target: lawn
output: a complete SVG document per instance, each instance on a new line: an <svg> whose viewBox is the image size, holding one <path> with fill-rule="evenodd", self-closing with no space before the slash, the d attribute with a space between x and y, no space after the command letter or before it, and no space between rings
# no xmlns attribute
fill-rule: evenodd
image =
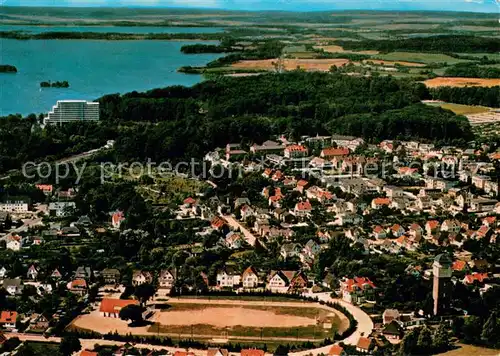
<svg viewBox="0 0 500 356"><path fill-rule="evenodd" d="M428 64L433 63L443 63L454 64L458 63L469 62L468 60L454 58L444 54L429 53L407 52L391 52L391 53L374 56L374 58L378 59L395 61L399 61L416 62Z"/></svg>

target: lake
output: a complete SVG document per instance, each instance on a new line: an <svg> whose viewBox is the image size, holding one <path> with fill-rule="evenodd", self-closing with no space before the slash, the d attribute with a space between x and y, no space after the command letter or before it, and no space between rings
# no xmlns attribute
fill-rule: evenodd
<svg viewBox="0 0 500 356"><path fill-rule="evenodd" d="M185 55L180 52L181 46L194 42L171 41L114 41L70 40L29 40L23 41L7 39L0 39L0 64L8 64L16 66L18 70L17 74L0 73L0 116L15 113L23 114L48 112L57 100L70 99L94 100L105 94L147 90L172 85L181 85L190 86L202 80L202 76L175 72L180 66L201 66L223 55L220 54L201 54ZM49 80L54 81L68 81L71 88L40 88L40 82Z"/></svg>

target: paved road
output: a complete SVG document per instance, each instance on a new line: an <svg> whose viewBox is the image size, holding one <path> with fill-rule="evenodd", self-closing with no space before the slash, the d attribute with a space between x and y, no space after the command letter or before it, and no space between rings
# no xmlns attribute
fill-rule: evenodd
<svg viewBox="0 0 500 356"><path fill-rule="evenodd" d="M369 315L359 308L340 299L332 298L330 297L330 293L318 293L314 294L310 293L306 296L314 297L318 297L319 300L338 303L348 310L358 322L356 331L350 336L338 342L350 345L356 345L361 335L362 336L367 336L371 333L374 326L372 321ZM297 356L327 354L332 345L327 346L311 350L303 351L294 353L290 353L290 355Z"/></svg>
<svg viewBox="0 0 500 356"><path fill-rule="evenodd" d="M239 222L230 215L224 215L223 218L227 221L229 225L235 229L239 229L243 234L246 240L251 246L255 246L257 238L247 229Z"/></svg>

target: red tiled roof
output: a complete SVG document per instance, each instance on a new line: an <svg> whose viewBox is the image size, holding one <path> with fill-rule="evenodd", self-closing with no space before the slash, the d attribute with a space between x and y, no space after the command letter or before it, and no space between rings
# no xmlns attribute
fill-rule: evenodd
<svg viewBox="0 0 500 356"><path fill-rule="evenodd" d="M439 221L435 220L429 220L428 222L427 220L426 226L429 226L432 230L436 229L439 225Z"/></svg>
<svg viewBox="0 0 500 356"><path fill-rule="evenodd" d="M83 350L80 354L80 356L98 356L98 353L96 352L87 350Z"/></svg>
<svg viewBox="0 0 500 356"><path fill-rule="evenodd" d="M372 201L377 205L389 205L391 201L389 198L376 198Z"/></svg>
<svg viewBox="0 0 500 356"><path fill-rule="evenodd" d="M357 344L357 347L364 350L369 350L371 345L371 339L364 337L360 337Z"/></svg>
<svg viewBox="0 0 500 356"><path fill-rule="evenodd" d="M353 287L356 286L360 289L362 289L364 285L368 285L372 287L372 288L376 288L374 284L369 278L365 277L356 277L353 279L348 279L342 282L345 284L345 288L350 292L354 291L353 290Z"/></svg>
<svg viewBox="0 0 500 356"><path fill-rule="evenodd" d="M488 274L486 273L479 273L475 272L473 273L465 276L465 283L470 284L474 283L474 281L477 281L481 283L486 279L488 279Z"/></svg>
<svg viewBox="0 0 500 356"><path fill-rule="evenodd" d="M116 211L112 216L112 223L114 224L118 224L125 219L124 216L123 212L120 211Z"/></svg>
<svg viewBox="0 0 500 356"><path fill-rule="evenodd" d="M343 350L343 346L342 348L341 346L336 344L331 347L328 353L329 355L334 356L340 356Z"/></svg>
<svg viewBox="0 0 500 356"><path fill-rule="evenodd" d="M330 157L341 156L345 156L349 154L349 149L347 148L336 148L330 147L332 148L326 148L322 150L321 154L324 156Z"/></svg>
<svg viewBox="0 0 500 356"><path fill-rule="evenodd" d="M391 228L391 229L393 232L397 232L401 230L401 226L398 224L394 224Z"/></svg>
<svg viewBox="0 0 500 356"><path fill-rule="evenodd" d="M486 222L488 222L488 224L492 224L496 221L496 217L494 216L487 216L489 217L485 217L483 221L483 223Z"/></svg>
<svg viewBox="0 0 500 356"><path fill-rule="evenodd" d="M18 315L18 313L14 311L2 311L0 314L0 324L7 323L15 323Z"/></svg>
<svg viewBox="0 0 500 356"><path fill-rule="evenodd" d="M303 211L312 210L312 207L310 202L308 201L301 201L303 202L298 202L296 205L296 209L300 211Z"/></svg>
<svg viewBox="0 0 500 356"><path fill-rule="evenodd" d="M291 145L287 147L286 146L285 151L294 152L306 152L307 150L308 149L301 145Z"/></svg>
<svg viewBox="0 0 500 356"><path fill-rule="evenodd" d="M84 288L88 287L87 286L87 282L83 279L76 279L71 282L71 288L79 287Z"/></svg>
<svg viewBox="0 0 500 356"><path fill-rule="evenodd" d="M212 227L216 228L220 228L226 224L226 222L225 220L217 216L213 218L211 222Z"/></svg>
<svg viewBox="0 0 500 356"><path fill-rule="evenodd" d="M374 232L376 233L380 233L385 231L384 230L380 225L378 225L374 228Z"/></svg>
<svg viewBox="0 0 500 356"><path fill-rule="evenodd" d="M186 198L183 202L185 203L183 204L187 204L191 205L197 202L196 201L196 200L191 197Z"/></svg>
<svg viewBox="0 0 500 356"><path fill-rule="evenodd" d="M266 353L262 350L258 349L242 349L241 352L241 356L264 356L265 354Z"/></svg>
<svg viewBox="0 0 500 356"><path fill-rule="evenodd" d="M414 223L410 226L410 230L417 231L421 229L420 225L416 223Z"/></svg>
<svg viewBox="0 0 500 356"><path fill-rule="evenodd" d="M455 260L452 265L452 269L455 271L463 271L467 265L468 264L464 261L460 260Z"/></svg>
<svg viewBox="0 0 500 356"><path fill-rule="evenodd" d="M51 192L53 191L53 187L52 185L38 184L34 186L36 187L36 188L45 192Z"/></svg>
<svg viewBox="0 0 500 356"><path fill-rule="evenodd" d="M0 345L2 345L7 339L3 332L1 330L0 332Z"/></svg>
<svg viewBox="0 0 500 356"><path fill-rule="evenodd" d="M135 300L117 299L105 298L101 301L99 312L111 313L115 313L119 312L119 310L128 305L138 305L138 302Z"/></svg>
<svg viewBox="0 0 500 356"><path fill-rule="evenodd" d="M309 183L305 180L300 180L297 182L297 186L301 186L303 187L307 185Z"/></svg>

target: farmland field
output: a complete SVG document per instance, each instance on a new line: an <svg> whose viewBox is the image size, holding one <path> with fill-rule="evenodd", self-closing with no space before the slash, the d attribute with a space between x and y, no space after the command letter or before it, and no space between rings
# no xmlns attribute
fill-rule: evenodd
<svg viewBox="0 0 500 356"><path fill-rule="evenodd" d="M346 59L283 59L284 70L293 70L300 68L305 70L322 71L328 71L333 66L341 67L349 63L350 61ZM269 59L265 60L245 60L232 64L231 68L244 69L251 69L274 70L277 59Z"/></svg>
<svg viewBox="0 0 500 356"><path fill-rule="evenodd" d="M412 67L425 67L425 64L421 63L402 61L393 61L381 60L372 59L363 61L365 63L369 62L373 62L374 64L392 66L398 65Z"/></svg>
<svg viewBox="0 0 500 356"><path fill-rule="evenodd" d="M500 79L494 79L472 78L448 77L439 77L431 79L425 81L424 84L428 87L432 88L444 86L461 87L472 86L476 86L491 87L500 85Z"/></svg>
<svg viewBox="0 0 500 356"><path fill-rule="evenodd" d="M428 53L406 52L391 52L393 53L384 54L375 56L376 59L399 61L416 62L428 64L431 63L441 63L445 62L449 64L453 64L465 62L468 62L468 60L454 58L444 54Z"/></svg>
<svg viewBox="0 0 500 356"><path fill-rule="evenodd" d="M488 112L490 109L486 107L478 106L473 106L457 104L449 103L441 103L437 105L441 107L441 108L453 111L455 114L460 115L467 115L483 113Z"/></svg>

